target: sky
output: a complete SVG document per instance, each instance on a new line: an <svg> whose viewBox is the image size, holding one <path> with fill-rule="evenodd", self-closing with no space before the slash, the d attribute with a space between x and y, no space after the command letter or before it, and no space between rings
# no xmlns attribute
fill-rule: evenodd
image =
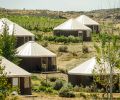
<svg viewBox="0 0 120 100"><path fill-rule="evenodd" d="M22 8L29 9L45 9L57 11L87 11L99 9L117 8L120 8L120 0L0 0L0 7L10 9L24 9Z"/></svg>

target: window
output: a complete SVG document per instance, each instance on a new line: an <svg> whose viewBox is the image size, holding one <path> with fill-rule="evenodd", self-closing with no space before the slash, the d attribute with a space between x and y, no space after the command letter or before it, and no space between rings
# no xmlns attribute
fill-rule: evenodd
<svg viewBox="0 0 120 100"><path fill-rule="evenodd" d="M51 58L52 60L52 64L55 65L56 65L56 57Z"/></svg>
<svg viewBox="0 0 120 100"><path fill-rule="evenodd" d="M90 37L90 32L87 31L86 36L89 37Z"/></svg>
<svg viewBox="0 0 120 100"><path fill-rule="evenodd" d="M18 78L13 78L12 83L13 86L18 86Z"/></svg>
<svg viewBox="0 0 120 100"><path fill-rule="evenodd" d="M30 86L29 77L25 77L24 80L24 88L29 88Z"/></svg>

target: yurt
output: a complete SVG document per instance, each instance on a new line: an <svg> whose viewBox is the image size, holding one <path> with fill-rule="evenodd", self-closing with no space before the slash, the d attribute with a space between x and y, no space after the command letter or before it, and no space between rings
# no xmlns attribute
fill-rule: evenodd
<svg viewBox="0 0 120 100"><path fill-rule="evenodd" d="M93 80L93 73L95 70L96 74L101 75L101 70L100 72L101 68L101 67L97 62L96 58L94 57L86 61L74 68L68 72L68 80L71 84L75 85L79 85L88 86L92 84ZM105 70L105 75L109 75L110 73L110 66L109 68L108 63L104 63L106 64L103 66L102 67L104 67ZM118 68L114 68L113 71L113 75L117 75L120 74L120 70ZM102 74L103 76L103 73Z"/></svg>
<svg viewBox="0 0 120 100"><path fill-rule="evenodd" d="M10 86L14 86L19 88L20 90L20 94L25 95L30 95L31 93L31 74L18 66L15 64L11 62L5 58L4 57L0 57L1 66L4 67L4 71L6 74L8 79L8 83L12 85Z"/></svg>
<svg viewBox="0 0 120 100"><path fill-rule="evenodd" d="M99 26L100 26L98 22L95 21L89 17L85 15L82 15L78 17L77 16L76 20L85 25L92 29L92 32L99 33Z"/></svg>
<svg viewBox="0 0 120 100"><path fill-rule="evenodd" d="M91 29L88 27L82 24L78 21L74 19L70 19L68 20L62 24L56 27L55 27L53 31L54 31L54 35L59 36L70 36L71 35L77 37L82 37L83 41L90 41L91 39Z"/></svg>
<svg viewBox="0 0 120 100"><path fill-rule="evenodd" d="M17 55L15 55L21 59L20 66L26 70L30 72L34 72L47 71L55 71L57 67L56 62L56 54L53 53L47 49L40 45L34 41L30 41L17 48Z"/></svg>
<svg viewBox="0 0 120 100"><path fill-rule="evenodd" d="M16 47L20 46L25 43L29 41L31 41L35 39L34 33L33 35L30 31L29 31L25 29L17 24L11 21L6 18L2 18L1 20L0 18L0 34L2 34L5 24L8 26L8 31L9 35L14 35L16 38L16 43L17 41L16 46Z"/></svg>

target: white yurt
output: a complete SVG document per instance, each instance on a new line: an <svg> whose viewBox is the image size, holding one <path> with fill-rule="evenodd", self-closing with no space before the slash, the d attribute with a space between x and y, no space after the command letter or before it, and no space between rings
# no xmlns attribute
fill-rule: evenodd
<svg viewBox="0 0 120 100"><path fill-rule="evenodd" d="M105 75L109 75L110 73L110 66L109 68L108 63L104 63L106 64L104 66L100 66L97 62L96 58L94 57L92 58L91 58L88 60L79 65L68 72L68 78L69 82L73 84L74 85L82 85L80 84L87 86L85 85L90 85L93 81L93 72L94 72L99 75L103 75L103 73L100 71L104 69L105 71L104 75L105 73ZM120 69L116 68L114 68L113 71L113 75L117 75L120 74Z"/></svg>
<svg viewBox="0 0 120 100"><path fill-rule="evenodd" d="M25 95L30 95L31 93L31 73L28 72L23 69L10 61L3 57L0 57L1 66L4 67L4 72L6 75L8 79L8 83L12 85L10 86L15 86L19 87L20 91L20 94Z"/></svg>
<svg viewBox="0 0 120 100"><path fill-rule="evenodd" d="M77 37L83 37L83 40L86 41L90 41L91 39L91 32L92 30L88 27L82 24L78 21L72 18L73 19L70 19L58 26L54 28L54 35L59 36L63 36L61 35L66 36L70 36L71 35Z"/></svg>
<svg viewBox="0 0 120 100"><path fill-rule="evenodd" d="M99 33L99 25L100 27L99 23L89 17L85 15L82 15L78 17L77 16L76 20L85 25L92 29L92 32Z"/></svg>
<svg viewBox="0 0 120 100"><path fill-rule="evenodd" d="M17 46L16 47L20 46L25 43L29 41L31 41L35 39L35 35L31 33L31 32L27 30L15 23L11 21L6 18L2 18L1 20L0 18L0 34L2 34L5 24L8 26L8 31L9 35L14 35L15 36L17 41L16 40L17 43L16 44Z"/></svg>
<svg viewBox="0 0 120 100"><path fill-rule="evenodd" d="M43 66L45 70L48 71L55 71L57 69L56 60L56 54L55 54L42 46L34 41L30 41L17 48L17 52L16 56L20 58L21 59L20 66L26 70L32 72L37 72L42 71Z"/></svg>

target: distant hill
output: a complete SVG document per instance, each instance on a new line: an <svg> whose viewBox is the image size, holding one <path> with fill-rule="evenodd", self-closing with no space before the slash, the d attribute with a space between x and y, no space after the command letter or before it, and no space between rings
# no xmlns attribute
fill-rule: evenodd
<svg viewBox="0 0 120 100"><path fill-rule="evenodd" d="M36 16L43 16L47 17L48 15L48 17L59 18L67 19L76 17L82 14L83 14L87 15L96 19L107 20L111 19L112 18L116 19L116 20L120 21L120 8L112 9L107 9L95 10L87 12L79 11L81 12L71 11L64 12L62 11L58 11L42 10L27 10L25 9L21 10L15 9L11 10L11 9L0 8L0 13L5 13L15 15L21 15Z"/></svg>

